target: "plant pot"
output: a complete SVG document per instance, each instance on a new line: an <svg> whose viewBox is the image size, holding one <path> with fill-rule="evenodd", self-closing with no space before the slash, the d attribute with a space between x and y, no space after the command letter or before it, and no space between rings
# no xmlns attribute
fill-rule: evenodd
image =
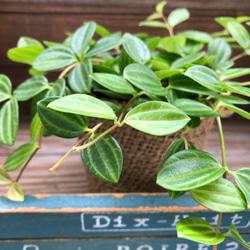
<svg viewBox="0 0 250 250"><path fill-rule="evenodd" d="M156 178L158 170L162 163L166 152L171 143L180 137L182 130L174 134L166 136L155 136L143 133L126 125L121 128L114 130L111 134L117 141L122 148L123 156L123 169L118 183L110 183L102 181L98 179L86 170L87 178L92 191L95 192L162 192L167 191L156 184ZM194 143L198 149L203 149L208 135L213 125L214 118L204 118L198 128L190 130L186 136L188 140ZM106 124L103 129L108 128Z"/></svg>

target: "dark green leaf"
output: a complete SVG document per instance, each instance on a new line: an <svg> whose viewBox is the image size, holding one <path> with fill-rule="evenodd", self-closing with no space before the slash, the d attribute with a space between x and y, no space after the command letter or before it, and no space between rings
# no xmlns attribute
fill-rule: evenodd
<svg viewBox="0 0 250 250"><path fill-rule="evenodd" d="M0 114L0 142L3 144L11 146L14 144L18 128L19 117L18 110L18 104L16 99L15 98L11 98L11 99L4 103L5 104L1 107Z"/></svg>
<svg viewBox="0 0 250 250"><path fill-rule="evenodd" d="M70 65L76 62L76 59L74 54L72 50L71 49L61 45L57 45L59 46L55 46L48 48L41 53L34 61L32 65L35 70L40 71L48 71L65 67Z"/></svg>
<svg viewBox="0 0 250 250"><path fill-rule="evenodd" d="M211 224L204 220L200 218L196 217L190 217L183 219L177 223L176 227L177 231L177 237L182 238L201 243L203 244L214 245L218 244L224 241L225 238L223 234L215 230Z"/></svg>
<svg viewBox="0 0 250 250"><path fill-rule="evenodd" d="M171 200L173 200L178 198L185 194L185 191L178 191L168 190L168 193Z"/></svg>
<svg viewBox="0 0 250 250"><path fill-rule="evenodd" d="M171 27L174 27L180 23L188 19L189 19L190 15L188 10L185 8L180 8L176 9L171 12L170 13L168 17L168 21Z"/></svg>
<svg viewBox="0 0 250 250"><path fill-rule="evenodd" d="M132 62L133 64L133 60L127 53L124 49L122 49L118 60L120 73L123 74L123 72L127 65L131 64Z"/></svg>
<svg viewBox="0 0 250 250"><path fill-rule="evenodd" d="M140 39L135 36L128 33L126 33L123 37L124 40L123 45L124 48L127 53L134 61L138 63L143 64L147 63L150 59L151 58L151 54L149 49L145 43Z"/></svg>
<svg viewBox="0 0 250 250"><path fill-rule="evenodd" d="M126 79L134 85L139 88L153 94L157 95L164 96L168 94L168 91L164 88L162 86L160 81L153 71L146 66L141 64L129 64L124 70L124 78Z"/></svg>
<svg viewBox="0 0 250 250"><path fill-rule="evenodd" d="M121 173L123 161L122 152L120 147L116 141L111 135L106 135L89 147L81 151L81 157L84 164L88 171L98 178L104 181L109 182L118 182ZM96 134L96 135L88 139L85 144L90 142L96 138L100 134Z"/></svg>
<svg viewBox="0 0 250 250"><path fill-rule="evenodd" d="M106 104L102 101L97 98L84 94L73 94L61 98L50 103L48 107L53 109L57 111L81 115L86 116L101 118L116 120L117 118L115 114L111 108Z"/></svg>
<svg viewBox="0 0 250 250"><path fill-rule="evenodd" d="M65 79L63 78L59 79L58 79L52 84L50 85L52 86L49 90L47 94L47 96L55 96L60 97L64 96L64 94L66 90L66 86Z"/></svg>
<svg viewBox="0 0 250 250"><path fill-rule="evenodd" d="M157 184L167 189L179 191L184 191L196 188L207 184L219 178L225 171L217 159L208 153L203 151L192 149L180 151L174 154L167 159L160 168L158 172L157 179Z"/></svg>
<svg viewBox="0 0 250 250"><path fill-rule="evenodd" d="M89 22L87 23L86 23L75 31L71 37L70 46L79 58L83 58L82 57L86 52L89 48L89 43L93 36L96 28L96 24L93 22Z"/></svg>
<svg viewBox="0 0 250 250"><path fill-rule="evenodd" d="M32 98L46 89L49 89L49 87L47 79L45 76L38 75L28 79L22 83L14 90L13 95L18 101L24 101L28 100Z"/></svg>
<svg viewBox="0 0 250 250"><path fill-rule="evenodd" d="M191 120L190 121L187 125L188 128L193 129L194 129L200 126L201 122L201 121L200 117L194 117L190 116Z"/></svg>
<svg viewBox="0 0 250 250"><path fill-rule="evenodd" d="M113 34L113 35L105 37L102 38L95 43L86 54L85 56L87 57L91 57L96 56L99 54L109 51L121 45L122 41L120 34Z"/></svg>
<svg viewBox="0 0 250 250"><path fill-rule="evenodd" d="M15 149L9 156L5 162L3 166L3 169L7 171L13 171L20 167L32 154L35 151L36 147L33 143L28 143L24 144Z"/></svg>
<svg viewBox="0 0 250 250"><path fill-rule="evenodd" d="M69 85L71 89L77 93L90 93L91 91L92 84L92 80L89 76L92 72L93 71L91 62L87 59L85 59L85 60L71 70L68 77Z"/></svg>
<svg viewBox="0 0 250 250"><path fill-rule="evenodd" d="M95 72L106 73L118 75L120 74L115 70L109 66L104 65L100 65L94 64L95 65L91 65L93 66L93 71Z"/></svg>
<svg viewBox="0 0 250 250"><path fill-rule="evenodd" d="M6 75L2 74L0 74L0 102L4 101L10 98L11 97L12 85L10 80Z"/></svg>
<svg viewBox="0 0 250 250"><path fill-rule="evenodd" d="M5 169L0 168L0 185L8 185L12 183L12 180L8 173L4 170Z"/></svg>
<svg viewBox="0 0 250 250"><path fill-rule="evenodd" d="M6 195L7 198L13 201L19 202L23 202L24 200L24 195L22 190L17 182L13 182L11 186L10 186Z"/></svg>
<svg viewBox="0 0 250 250"><path fill-rule="evenodd" d="M37 107L38 113L42 123L44 126L50 133L63 138L75 138L83 134L86 129L88 128L88 120L86 117L79 115L67 113L65 113L53 110L47 107L47 105L53 101L59 99L54 97L48 98L38 102Z"/></svg>
<svg viewBox="0 0 250 250"><path fill-rule="evenodd" d="M161 136L174 133L182 128L189 122L190 118L183 112L172 105L166 102L158 101L148 101L137 106L128 112L123 122L141 131L154 135Z"/></svg>

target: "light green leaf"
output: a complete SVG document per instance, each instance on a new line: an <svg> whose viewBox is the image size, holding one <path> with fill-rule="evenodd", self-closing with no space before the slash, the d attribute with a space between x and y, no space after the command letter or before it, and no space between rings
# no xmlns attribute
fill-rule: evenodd
<svg viewBox="0 0 250 250"><path fill-rule="evenodd" d="M22 190L17 182L13 182L11 186L10 186L6 195L7 198L13 201L19 202L23 202L24 200L24 195Z"/></svg>
<svg viewBox="0 0 250 250"><path fill-rule="evenodd" d="M157 177L157 184L167 189L179 191L184 191L196 188L207 184L217 179L225 172L224 168L220 165L219 161L209 153L203 151L192 149L177 152L171 156L163 163L158 172Z"/></svg>
<svg viewBox="0 0 250 250"><path fill-rule="evenodd" d="M185 8L179 8L174 10L169 14L168 19L168 21L171 27L174 27L180 23L188 19L189 19L190 15L188 10Z"/></svg>
<svg viewBox="0 0 250 250"><path fill-rule="evenodd" d="M92 79L88 76L93 72L92 65L89 59L85 59L85 60L71 70L68 77L69 85L72 90L77 93L90 93L91 91L92 83Z"/></svg>
<svg viewBox="0 0 250 250"><path fill-rule="evenodd" d="M110 36L111 34L107 29L102 26L98 24L96 24L96 30L95 30L97 34L98 34L103 37Z"/></svg>
<svg viewBox="0 0 250 250"><path fill-rule="evenodd" d="M153 13L147 17L147 20L154 20L162 17L163 16L159 13L155 12Z"/></svg>
<svg viewBox="0 0 250 250"><path fill-rule="evenodd" d="M70 46L79 58L81 59L86 52L89 48L89 43L95 33L96 25L94 22L90 22L86 23L77 29L73 34L70 41Z"/></svg>
<svg viewBox="0 0 250 250"><path fill-rule="evenodd" d="M42 125L41 121L37 113L35 113L37 114L33 117L30 128L30 135L31 141L34 145L40 133Z"/></svg>
<svg viewBox="0 0 250 250"><path fill-rule="evenodd" d="M28 79L22 83L14 90L13 95L18 101L24 101L28 100L32 98L43 91L44 90L49 88L48 82L46 77L44 76L39 75Z"/></svg>
<svg viewBox="0 0 250 250"><path fill-rule="evenodd" d="M205 66L197 65L190 67L185 73L185 75L189 77L203 86L207 88L216 92L222 92L223 90L218 74L216 73L211 69Z"/></svg>
<svg viewBox="0 0 250 250"><path fill-rule="evenodd" d="M248 100L241 98L237 96L227 95L216 95L212 97L214 98L225 103L238 104L246 105L250 104L250 102Z"/></svg>
<svg viewBox="0 0 250 250"><path fill-rule="evenodd" d="M245 118L250 120L250 113L240 108L239 108L232 104L228 103L227 103L220 101L221 106L227 107L226 108L231 110Z"/></svg>
<svg viewBox="0 0 250 250"><path fill-rule="evenodd" d="M124 48L127 53L134 61L138 63L143 64L147 63L150 59L151 58L151 54L149 49L145 43L140 39L135 36L128 33L125 33L123 37L124 40L123 45Z"/></svg>
<svg viewBox="0 0 250 250"><path fill-rule="evenodd" d="M25 144L24 144L15 149L9 156L5 162L3 166L3 169L7 171L13 171L20 167L31 155L34 151L35 151L36 147L33 143L27 143Z"/></svg>
<svg viewBox="0 0 250 250"><path fill-rule="evenodd" d="M239 169L233 173L234 178L237 184L248 200L250 201L250 168L248 167L244 167Z"/></svg>
<svg viewBox="0 0 250 250"><path fill-rule="evenodd" d="M150 63L152 66L151 68L153 71L158 70L158 71L161 70L165 70L169 69L169 65L166 60L160 58L154 57L155 58L151 58Z"/></svg>
<svg viewBox="0 0 250 250"><path fill-rule="evenodd" d="M212 39L210 35L208 33L200 31L192 30L186 30L188 31L183 31L178 33L178 35L184 36L189 39L192 40L205 43L209 43Z"/></svg>
<svg viewBox="0 0 250 250"><path fill-rule="evenodd" d="M51 87L47 93L48 98L49 96L53 96L56 97L54 96L60 97L64 96L66 89L66 83L64 78L59 78L61 79L57 79L54 83L50 84L50 88Z"/></svg>
<svg viewBox="0 0 250 250"><path fill-rule="evenodd" d="M235 85L229 82L222 82L222 87L226 89L227 90L231 91L231 92L239 94L250 97L250 89L248 87L244 87L237 85Z"/></svg>
<svg viewBox="0 0 250 250"><path fill-rule="evenodd" d="M39 55L34 61L32 65L35 70L40 71L48 71L65 67L70 65L76 62L77 61L73 52L71 49L61 45L50 47L49 47L40 54Z"/></svg>
<svg viewBox="0 0 250 250"><path fill-rule="evenodd" d="M168 52L171 53L177 53L177 55L180 51L180 48L184 47L184 46L186 42L186 38L185 36L177 35L179 36L170 37L166 37L162 38L158 46L159 46L159 48L163 49Z"/></svg>
<svg viewBox="0 0 250 250"><path fill-rule="evenodd" d="M176 226L177 232L177 237L182 238L197 242L204 244L212 245L216 245L224 241L225 238L223 234L215 230L211 224L204 220L200 218L196 217L190 217L182 219L178 222Z"/></svg>
<svg viewBox="0 0 250 250"><path fill-rule="evenodd" d="M215 21L221 25L225 28L227 28L227 24L230 22L236 22L236 18L230 17L217 17L216 16Z"/></svg>
<svg viewBox="0 0 250 250"><path fill-rule="evenodd" d="M115 114L111 108L104 102L96 98L89 95L83 94L73 94L61 98L52 102L48 105L48 107L54 110L63 112L68 113L77 114L81 115L86 116L101 118L116 120L117 118Z"/></svg>
<svg viewBox="0 0 250 250"><path fill-rule="evenodd" d="M8 185L12 183L12 180L8 173L4 170L5 169L0 168L0 185Z"/></svg>
<svg viewBox="0 0 250 250"><path fill-rule="evenodd" d="M161 80L167 78L169 78L176 75L180 75L185 71L182 69L178 69L180 70L173 69L175 70L160 70L153 72L156 74L160 81Z"/></svg>
<svg viewBox="0 0 250 250"><path fill-rule="evenodd" d="M164 96L168 94L168 91L164 88L162 86L160 81L153 71L146 66L145 65L137 64L129 64L124 70L124 78L140 89L144 90L150 93L161 96Z"/></svg>
<svg viewBox="0 0 250 250"><path fill-rule="evenodd" d="M10 98L11 97L12 85L10 80L6 75L2 74L0 74L0 102L4 101Z"/></svg>
<svg viewBox="0 0 250 250"><path fill-rule="evenodd" d="M161 136L174 133L182 128L189 122L190 118L183 112L172 105L166 102L158 101L148 101L137 106L128 112L123 122L134 128L135 128L146 133L154 135Z"/></svg>
<svg viewBox="0 0 250 250"><path fill-rule="evenodd" d="M145 42L147 46L151 52L155 50L157 47L161 39L160 37L150 37L146 39Z"/></svg>
<svg viewBox="0 0 250 250"><path fill-rule="evenodd" d="M229 231L226 233L224 233L224 235L232 238L238 242L245 247L245 248L250 249L250 245L242 238L238 231L236 227L232 222L229 227Z"/></svg>
<svg viewBox="0 0 250 250"><path fill-rule="evenodd" d="M42 47L44 46L37 40L33 38L29 37L28 37L23 36L19 38L17 43L17 47L19 48L21 47L34 46L34 45Z"/></svg>
<svg viewBox="0 0 250 250"><path fill-rule="evenodd" d="M96 56L100 54L111 50L121 45L122 41L122 39L119 33L115 34L109 35L111 36L104 37L97 41L90 49L86 54L85 56L87 57L91 57Z"/></svg>
<svg viewBox="0 0 250 250"><path fill-rule="evenodd" d="M8 49L7 56L8 58L13 61L21 63L25 63L31 65L37 56L44 51L44 48L42 46L36 45L32 45L30 46L15 48L13 48L9 50Z"/></svg>
<svg viewBox="0 0 250 250"><path fill-rule="evenodd" d="M220 73L220 77L221 81L223 81L235 78L242 76L249 75L250 73L250 68L231 68L233 69L228 69L223 71Z"/></svg>
<svg viewBox="0 0 250 250"><path fill-rule="evenodd" d="M195 117L217 117L221 114L213 110L208 106L198 101L193 100L185 98L179 98L174 102L174 106L175 106L185 112L187 115Z"/></svg>
<svg viewBox="0 0 250 250"><path fill-rule="evenodd" d="M250 35L245 27L241 24L237 22L228 22L227 27L228 30L232 36L243 49L248 49L250 46Z"/></svg>
<svg viewBox="0 0 250 250"><path fill-rule="evenodd" d="M135 94L136 92L136 91L130 83L126 81L123 77L111 74L103 73L95 73L90 76L94 79L94 80L104 87L111 90L115 92L126 94Z"/></svg>
<svg viewBox="0 0 250 250"><path fill-rule="evenodd" d="M162 17L163 15L163 10L165 6L167 3L166 1L161 1L163 2L159 2L156 6L156 12L160 14Z"/></svg>
<svg viewBox="0 0 250 250"><path fill-rule="evenodd" d="M122 168L123 160L122 152L120 147L114 138L108 134L99 140L89 147L81 151L81 157L84 164L88 171L95 176L100 179L107 182L113 182L117 183L119 179L121 172ZM100 134L96 134L85 142L85 144L90 142L96 138Z"/></svg>
<svg viewBox="0 0 250 250"><path fill-rule="evenodd" d="M230 181L223 178L220 178L208 184L189 191L191 195L194 200L203 206L211 210L218 212L238 212L243 211L247 209L247 203L243 193Z"/></svg>
<svg viewBox="0 0 250 250"><path fill-rule="evenodd" d="M163 28L167 28L167 27L166 23L165 23L161 21L155 21L147 20L149 21L144 21L139 23L139 26L146 26L150 27Z"/></svg>
<svg viewBox="0 0 250 250"><path fill-rule="evenodd" d="M16 99L15 98L11 98L11 99L4 103L5 104L1 107L0 114L0 142L3 144L11 146L14 144L18 128L19 117L18 110L18 104Z"/></svg>

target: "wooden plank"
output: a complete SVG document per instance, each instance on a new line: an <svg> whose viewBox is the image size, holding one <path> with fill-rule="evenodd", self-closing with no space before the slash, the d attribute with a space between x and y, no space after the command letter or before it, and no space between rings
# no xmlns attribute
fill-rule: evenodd
<svg viewBox="0 0 250 250"><path fill-rule="evenodd" d="M82 239L74 240L70 239L66 240L60 240L56 239L50 240L39 240L7 241L0 241L0 248L6 250L53 250L100 250L98 249L107 250L173 250L212 250L213 246L210 246L181 239L167 237L155 238L157 237L145 238L131 238L127 237L127 238L112 239L108 238L102 239ZM241 245L230 238L226 238L224 242L218 245L218 250L238 250L243 249ZM250 241L250 235L244 235L243 237L246 241Z"/></svg>
<svg viewBox="0 0 250 250"><path fill-rule="evenodd" d="M190 195L185 195L178 199L174 200L170 200L167 194L94 194L90 195L52 195L26 196L23 203L12 202L3 197L0 200L0 239L55 238L102 237L148 236L176 235L176 223L181 219L190 216L195 216L204 218L213 225L216 226L218 218L218 213L206 209L200 206L192 199ZM235 224L240 232L245 233L250 232L250 210L238 213L225 213L222 219L221 230L226 231L231 223Z"/></svg>

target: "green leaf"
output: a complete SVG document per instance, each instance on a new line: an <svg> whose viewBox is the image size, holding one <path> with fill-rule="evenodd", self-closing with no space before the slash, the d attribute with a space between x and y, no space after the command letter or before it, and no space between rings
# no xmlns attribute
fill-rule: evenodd
<svg viewBox="0 0 250 250"><path fill-rule="evenodd" d="M135 128L146 133L154 135L161 136L174 133L182 128L189 122L190 118L183 112L169 103L160 101L148 101L137 106L128 112L123 122L134 128Z"/></svg>
<svg viewBox="0 0 250 250"><path fill-rule="evenodd" d="M58 79L53 83L49 86L51 87L47 93L48 98L50 96L55 96L60 97L64 96L66 89L66 83L64 78L59 78L61 79Z"/></svg>
<svg viewBox="0 0 250 250"><path fill-rule="evenodd" d="M46 89L49 88L48 82L46 77L44 76L39 75L28 79L22 83L14 90L13 95L18 101L24 101L28 100L32 98Z"/></svg>
<svg viewBox="0 0 250 250"><path fill-rule="evenodd" d="M147 21L143 21L139 23L139 26L146 26L150 27L163 28L167 28L167 27L166 23L165 23L161 21L157 21L149 20Z"/></svg>
<svg viewBox="0 0 250 250"><path fill-rule="evenodd" d="M248 167L244 167L239 169L233 173L234 178L237 184L248 200L250 201L250 168Z"/></svg>
<svg viewBox="0 0 250 250"><path fill-rule="evenodd" d="M189 77L203 86L207 88L216 92L222 92L223 90L218 74L216 73L211 69L205 66L197 65L190 67L185 73L185 75Z"/></svg>
<svg viewBox="0 0 250 250"><path fill-rule="evenodd" d="M245 247L245 248L250 249L250 245L242 238L238 231L236 227L232 222L229 227L229 231L226 233L224 235L232 238L238 242Z"/></svg>
<svg viewBox="0 0 250 250"><path fill-rule="evenodd" d="M172 200L176 199L180 197L185 194L185 191L178 191L168 190L169 198Z"/></svg>
<svg viewBox="0 0 250 250"><path fill-rule="evenodd" d="M145 65L137 64L129 64L124 70L124 78L126 79L134 85L139 88L148 92L156 95L163 96L167 95L168 93L167 89L163 88L160 81L153 71L146 66Z"/></svg>
<svg viewBox="0 0 250 250"><path fill-rule="evenodd" d="M0 74L0 102L4 101L10 98L11 97L12 85L10 80L6 75L2 74Z"/></svg>
<svg viewBox="0 0 250 250"><path fill-rule="evenodd" d="M70 46L79 58L81 59L86 52L89 48L89 43L95 33L96 25L94 22L90 22L86 23L77 29L73 34L70 41Z"/></svg>
<svg viewBox="0 0 250 250"><path fill-rule="evenodd" d="M147 46L151 52L155 50L157 47L161 39L160 37L149 37L151 38L147 38L145 41L145 42Z"/></svg>
<svg viewBox="0 0 250 250"><path fill-rule="evenodd" d="M90 76L94 79L94 80L104 87L111 90L115 92L127 94L134 94L137 92L130 83L126 81L123 77L116 75L104 73L95 73Z"/></svg>
<svg viewBox="0 0 250 250"><path fill-rule="evenodd" d="M222 87L226 89L227 90L231 91L231 92L239 94L250 97L250 89L248 87L244 87L232 84L233 83L227 82L222 82Z"/></svg>
<svg viewBox="0 0 250 250"><path fill-rule="evenodd" d="M111 35L111 34L107 29L102 26L98 24L96 24L96 30L95 30L97 34L98 34L103 37L106 37Z"/></svg>
<svg viewBox="0 0 250 250"><path fill-rule="evenodd" d="M183 31L178 33L178 35L184 36L189 39L192 40L205 43L209 43L212 39L210 35L208 33L200 31L192 30L186 30L188 31Z"/></svg>
<svg viewBox="0 0 250 250"><path fill-rule="evenodd" d="M195 117L216 117L220 116L220 113L211 109L210 107L198 101L193 100L191 99L183 98L179 98L174 102L174 106L175 106L186 113L187 115Z"/></svg>
<svg viewBox="0 0 250 250"><path fill-rule="evenodd" d="M176 74L169 79L169 84L171 88L177 90L186 92L190 93L194 94L193 93L205 95L211 95L216 94L216 93L205 87L204 87L195 81L188 77L184 75L180 74Z"/></svg>
<svg viewBox="0 0 250 250"><path fill-rule="evenodd" d="M30 128L30 135L31 141L34 145L40 133L42 125L41 121L37 113L35 113L37 114L33 117Z"/></svg>
<svg viewBox="0 0 250 250"><path fill-rule="evenodd" d="M159 47L170 53L177 53L177 55L180 51L180 47L181 48L185 45L186 41L186 37L185 36L177 35L179 36L170 37L166 37L162 38L159 44Z"/></svg>
<svg viewBox="0 0 250 250"><path fill-rule="evenodd" d="M76 59L74 54L72 50L71 49L61 45L50 47L49 47L40 54L39 55L34 61L32 65L35 70L40 71L48 71L65 67L70 65L76 62Z"/></svg>
<svg viewBox="0 0 250 250"><path fill-rule="evenodd" d="M237 96L227 95L216 95L212 97L214 98L225 103L238 104L246 105L250 104L250 102L248 100L241 98Z"/></svg>
<svg viewBox="0 0 250 250"><path fill-rule="evenodd" d="M7 198L13 201L19 202L23 202L24 200L24 195L22 190L17 182L13 182L11 186L10 186L6 195Z"/></svg>
<svg viewBox="0 0 250 250"><path fill-rule="evenodd" d="M240 108L239 108L232 104L223 102L221 100L220 104L228 109L229 109L240 115L245 118L250 120L250 113Z"/></svg>
<svg viewBox="0 0 250 250"><path fill-rule="evenodd" d="M120 147L114 138L108 134L107 134L92 145L85 149L81 151L81 157L84 164L88 171L95 176L100 179L107 182L112 182L117 183L119 179L121 172L122 168L123 160L122 152ZM85 142L85 144L90 142L96 138L100 134L96 134Z"/></svg>
<svg viewBox="0 0 250 250"><path fill-rule="evenodd" d="M120 34L113 34L110 36L104 37L97 41L90 49L86 54L85 56L87 57L91 57L96 56L99 54L106 52L115 48L121 45L122 41Z"/></svg>
<svg viewBox="0 0 250 250"><path fill-rule="evenodd" d="M128 65L134 62L133 61L133 60L127 53L124 49L122 49L118 59L119 69L121 74L123 74L123 72L127 65Z"/></svg>
<svg viewBox="0 0 250 250"><path fill-rule="evenodd" d="M237 22L228 22L227 27L227 28L229 32L232 36L243 49L248 49L250 46L250 35L245 27L241 24Z"/></svg>
<svg viewBox="0 0 250 250"><path fill-rule="evenodd" d="M169 78L176 75L180 75L184 72L183 71L182 69L178 70L174 69L176 70L159 70L154 72L160 80L167 78Z"/></svg>
<svg viewBox="0 0 250 250"><path fill-rule="evenodd" d="M0 185L8 185L12 183L12 180L8 173L4 170L5 169L0 168Z"/></svg>
<svg viewBox="0 0 250 250"><path fill-rule="evenodd" d="M179 191L184 191L200 187L209 183L217 179L225 172L224 168L220 165L219 161L209 153L203 151L192 149L180 151L172 155L163 163L158 172L157 177L157 184L167 189Z"/></svg>
<svg viewBox="0 0 250 250"><path fill-rule="evenodd" d="M18 128L19 117L18 112L18 104L16 99L15 98L11 98L11 99L4 103L5 104L1 107L0 114L0 142L3 144L11 146L14 144Z"/></svg>
<svg viewBox="0 0 250 250"><path fill-rule="evenodd" d="M77 93L90 93L91 91L92 83L92 79L88 76L93 72L92 65L89 59L85 59L85 60L71 70L68 77L69 85L72 90Z"/></svg>
<svg viewBox="0 0 250 250"><path fill-rule="evenodd" d="M61 98L50 103L48 107L54 110L63 112L68 113L77 114L85 116L95 117L100 118L116 120L117 118L115 114L111 108L104 102L96 98L89 95L83 94L73 94Z"/></svg>
<svg viewBox="0 0 250 250"><path fill-rule="evenodd" d="M236 18L230 17L217 17L216 16L215 21L221 25L225 28L227 28L227 24L230 22L236 22Z"/></svg>
<svg viewBox="0 0 250 250"><path fill-rule="evenodd" d="M42 46L36 45L32 45L30 46L15 48L11 48L13 49L8 50L7 55L8 58L13 61L21 63L25 63L31 65L34 61L36 57L44 51L44 49Z"/></svg>
<svg viewBox="0 0 250 250"><path fill-rule="evenodd" d="M37 40L33 38L29 37L28 37L23 36L19 38L17 43L17 47L19 48L21 47L34 46L34 45L42 47L44 46Z"/></svg>
<svg viewBox="0 0 250 250"><path fill-rule="evenodd" d="M174 10L169 14L168 19L168 21L171 27L174 27L182 22L183 22L188 19L189 19L190 15L188 10L185 8L179 8Z"/></svg>
<svg viewBox="0 0 250 250"><path fill-rule="evenodd" d="M193 116L189 117L192 119L190 121L187 125L187 127L191 129L194 129L199 127L201 123L201 121L200 117L191 117Z"/></svg>
<svg viewBox="0 0 250 250"><path fill-rule="evenodd" d="M28 143L24 144L15 149L9 156L5 162L3 166L3 169L7 171L13 171L20 167L32 154L35 151L36 147L33 143Z"/></svg>
<svg viewBox="0 0 250 250"><path fill-rule="evenodd" d="M159 2L156 6L156 12L160 14L162 17L163 15L163 10L165 6L167 3L166 1L161 1L163 2Z"/></svg>
<svg viewBox="0 0 250 250"><path fill-rule="evenodd" d="M87 117L86 117L79 115L68 113L61 112L53 110L47 107L52 101L59 100L61 100L55 97L50 97L38 102L37 107L38 113L42 123L44 126L50 133L63 138L75 138L83 134L84 132L88 127L88 121Z"/></svg>
<svg viewBox="0 0 250 250"><path fill-rule="evenodd" d="M223 178L219 178L213 182L195 189L189 191L191 195L194 200L203 206L211 210L218 212L238 212L243 211L247 209L247 203L243 193L231 182Z"/></svg>
<svg viewBox="0 0 250 250"><path fill-rule="evenodd" d="M182 219L178 222L176 226L177 232L177 237L186 239L204 244L212 245L216 245L224 241L225 238L223 234L218 231L215 230L211 224L204 220L200 218L196 217L190 217Z"/></svg>
<svg viewBox="0 0 250 250"><path fill-rule="evenodd" d="M167 63L168 62L160 58L151 58L150 63L152 65L151 69L155 71L156 70L162 70L166 71L164 70L169 69L169 64Z"/></svg>
<svg viewBox="0 0 250 250"><path fill-rule="evenodd" d="M134 61L138 63L143 64L147 63L150 59L151 58L151 54L149 49L145 43L140 39L135 36L128 33L125 33L123 37L124 40L123 45L124 48L127 53Z"/></svg>
<svg viewBox="0 0 250 250"><path fill-rule="evenodd" d="M228 69L221 72L220 74L220 78L222 81L235 78L243 76L250 74L250 68L231 68L233 69Z"/></svg>

